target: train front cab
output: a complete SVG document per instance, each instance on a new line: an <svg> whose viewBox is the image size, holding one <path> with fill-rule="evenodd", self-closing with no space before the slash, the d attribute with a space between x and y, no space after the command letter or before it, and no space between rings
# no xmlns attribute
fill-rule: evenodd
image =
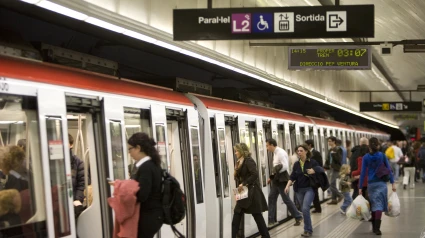
<svg viewBox="0 0 425 238"><path fill-rule="evenodd" d="M110 237L113 229L113 213L106 200L113 195L113 186L109 186L106 179L128 179L131 160L128 153L126 140L135 132L145 132L152 136L158 143L157 147L162 159L162 166L178 179L187 196L187 216L181 223L176 225L177 229L188 237L206 237L204 181L198 115L192 104L184 95L169 90L117 80L109 77L54 65L5 57L0 57L0 70L1 82L8 87L0 92L1 112L0 116L1 146L8 144L16 144L21 139L26 139L26 169L30 171L29 184L27 191L28 203L23 204L31 212L21 215L19 224L14 224L11 228L20 227L29 234L41 234L50 237L89 237ZM83 210L75 225L70 160L68 133L74 137L74 153L84 161L86 178L85 189L87 209ZM162 237L172 237L172 230L165 224L160 232ZM0 233L8 230L0 227Z"/></svg>

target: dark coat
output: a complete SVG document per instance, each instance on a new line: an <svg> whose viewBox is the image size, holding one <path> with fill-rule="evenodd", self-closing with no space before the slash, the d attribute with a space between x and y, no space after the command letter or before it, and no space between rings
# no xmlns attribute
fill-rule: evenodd
<svg viewBox="0 0 425 238"><path fill-rule="evenodd" d="M320 188L324 191L326 191L330 186L330 184L327 175L322 167L318 166L317 166L313 168L315 172L315 176L312 178L316 180L316 183L320 184Z"/></svg>
<svg viewBox="0 0 425 238"><path fill-rule="evenodd" d="M300 188L306 188L311 187L310 184L310 177L312 177L315 181L319 182L319 178L317 176L317 172L324 172L323 168L321 168L315 160L307 159L304 165L304 169L302 169L299 161L295 161L292 172L290 176L290 180L294 182L295 180L294 187L294 191L297 192L299 187ZM313 169L315 170L315 174L309 175L307 172L308 169Z"/></svg>
<svg viewBox="0 0 425 238"><path fill-rule="evenodd" d="M319 165L319 166L323 167L323 161L322 156L320 152L313 148L312 152L312 156L311 159L314 159Z"/></svg>
<svg viewBox="0 0 425 238"><path fill-rule="evenodd" d="M260 186L257 166L255 162L252 158L248 157L243 159L244 160L238 172L236 182L236 186L240 186L238 185L241 184L248 187L248 198L237 201L235 208L235 212L251 214L261 213L268 210L267 202L262 191Z"/></svg>
<svg viewBox="0 0 425 238"><path fill-rule="evenodd" d="M149 237L153 237L156 232L161 228L164 219L163 212L161 191L162 187L162 169L151 160L145 162L138 168L136 173L132 175L132 179L138 181L140 188L137 194L137 201L140 202L140 214L138 226L138 238Z"/></svg>
<svg viewBox="0 0 425 238"><path fill-rule="evenodd" d="M331 169L331 168L336 171L339 172L342 165L342 155L343 153L341 148L337 146L333 147L335 148L330 149L325 161L326 161L324 167L326 169ZM330 156L332 156L332 163L330 163Z"/></svg>
<svg viewBox="0 0 425 238"><path fill-rule="evenodd" d="M71 167L72 181L73 189L74 201L79 200L82 204L84 200L85 178L84 169L84 165L83 161L76 156L71 153Z"/></svg>

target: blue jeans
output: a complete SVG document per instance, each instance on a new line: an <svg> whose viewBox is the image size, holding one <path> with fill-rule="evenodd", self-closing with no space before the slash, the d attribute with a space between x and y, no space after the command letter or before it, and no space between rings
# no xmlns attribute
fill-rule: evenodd
<svg viewBox="0 0 425 238"><path fill-rule="evenodd" d="M304 219L304 231L312 233L313 231L310 213L310 206L312 203L314 199L314 193L313 188L310 187L306 188L298 188L298 191L296 192L296 196L300 204L302 204L302 211Z"/></svg>
<svg viewBox="0 0 425 238"><path fill-rule="evenodd" d="M271 190L268 198L269 222L272 223L277 222L276 215L277 203L277 199L280 193L282 200L283 200L292 216L298 219L302 218L301 214L297 209L294 203L290 198L289 195L284 192L285 186L286 188L287 183L281 183L272 181Z"/></svg>
<svg viewBox="0 0 425 238"><path fill-rule="evenodd" d="M390 162L390 165L393 171L394 179L394 181L398 181L399 175L400 165L395 162Z"/></svg>
<svg viewBox="0 0 425 238"><path fill-rule="evenodd" d="M350 206L352 202L352 198L350 192L345 192L343 193L344 197L344 201L341 207L340 207L342 211L344 211L345 212L347 208L348 207Z"/></svg>

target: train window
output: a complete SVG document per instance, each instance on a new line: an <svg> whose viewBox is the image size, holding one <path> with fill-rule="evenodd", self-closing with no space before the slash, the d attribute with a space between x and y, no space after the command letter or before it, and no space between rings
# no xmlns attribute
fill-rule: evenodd
<svg viewBox="0 0 425 238"><path fill-rule="evenodd" d="M68 203L69 201L68 196L72 194L72 183L70 178L67 180L65 169L65 154L64 148L69 148L63 144L62 123L62 119L59 117L47 116L46 120L47 140L49 148L50 181L52 190L52 199L53 207L57 207L54 217L55 231L59 237L66 236L71 234L69 219L69 207Z"/></svg>
<svg viewBox="0 0 425 238"><path fill-rule="evenodd" d="M35 97L29 97L0 94L0 206L0 237L10 237L19 236L30 237L39 235L46 236L45 224L45 210L44 187L41 154L40 155L39 127L37 111L36 109L37 101ZM39 223L37 226L33 223Z"/></svg>
<svg viewBox="0 0 425 238"><path fill-rule="evenodd" d="M149 135L149 137L152 137L152 131L150 121L150 110L148 109L143 109L124 107L124 119L126 131L126 137L127 139L132 135L138 132L143 132Z"/></svg>
<svg viewBox="0 0 425 238"><path fill-rule="evenodd" d="M198 130L197 128L192 128L190 129L191 133L191 139L193 162L192 160L195 179L195 187L196 193L197 203L203 203L203 198L202 177L202 173L200 161L201 160L200 155L199 141Z"/></svg>
<svg viewBox="0 0 425 238"><path fill-rule="evenodd" d="M167 146L165 134L165 126L162 124L156 124L155 126L156 130L157 148L159 154L161 159L161 165L162 169L166 169L168 172L169 170L167 158Z"/></svg>
<svg viewBox="0 0 425 238"><path fill-rule="evenodd" d="M122 131L121 122L117 121L110 120L109 123L110 127L111 143L112 158L113 166L114 179L123 180L125 179L125 165L124 161L123 150Z"/></svg>
<svg viewBox="0 0 425 238"><path fill-rule="evenodd" d="M223 182L224 188L223 186L224 197L228 197L229 195L229 170L227 160L226 150L225 143L225 136L224 129L218 129L219 153L220 152L222 176Z"/></svg>

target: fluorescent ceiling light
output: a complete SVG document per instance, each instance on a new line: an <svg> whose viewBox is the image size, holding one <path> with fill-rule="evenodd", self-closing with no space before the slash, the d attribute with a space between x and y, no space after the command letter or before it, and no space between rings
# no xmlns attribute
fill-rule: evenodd
<svg viewBox="0 0 425 238"><path fill-rule="evenodd" d="M85 22L101 27L118 33L123 33L127 30L126 29L118 26L101 20L93 17L90 17L86 19Z"/></svg>
<svg viewBox="0 0 425 238"><path fill-rule="evenodd" d="M31 4L35 4L43 0L21 0L21 1Z"/></svg>
<svg viewBox="0 0 425 238"><path fill-rule="evenodd" d="M153 43L157 41L157 40L153 38L142 34L134 31L128 30L127 30L123 32L123 34L137 39L140 40L150 43Z"/></svg>
<svg viewBox="0 0 425 238"><path fill-rule="evenodd" d="M140 40L155 44L174 51L179 52L183 54L191 56L204 61L209 62L234 71L270 84L280 88L288 90L312 99L326 104L348 112L353 114L384 125L394 128L398 128L398 126L373 118L352 110L327 101L322 99L295 89L270 80L263 77L232 66L228 64L219 61L178 47L162 41L157 40L139 33L118 26L98 19L93 17L88 17L84 22L90 23L103 28L116 32L121 33ZM35 0L21 0L30 3L35 3L40 2ZM61 11L60 13L68 16L65 12ZM374 72L378 78L382 78L375 72ZM62 10L67 8L63 7ZM58 6L60 5L54 4ZM68 9L72 11L74 10Z"/></svg>
<svg viewBox="0 0 425 238"><path fill-rule="evenodd" d="M25 122L21 121L0 121L0 124L22 124Z"/></svg>
<svg viewBox="0 0 425 238"><path fill-rule="evenodd" d="M52 2L48 1L43 1L35 5L50 10L54 12L59 13L78 20L84 20L88 18L88 16L84 14L79 12L62 6Z"/></svg>

